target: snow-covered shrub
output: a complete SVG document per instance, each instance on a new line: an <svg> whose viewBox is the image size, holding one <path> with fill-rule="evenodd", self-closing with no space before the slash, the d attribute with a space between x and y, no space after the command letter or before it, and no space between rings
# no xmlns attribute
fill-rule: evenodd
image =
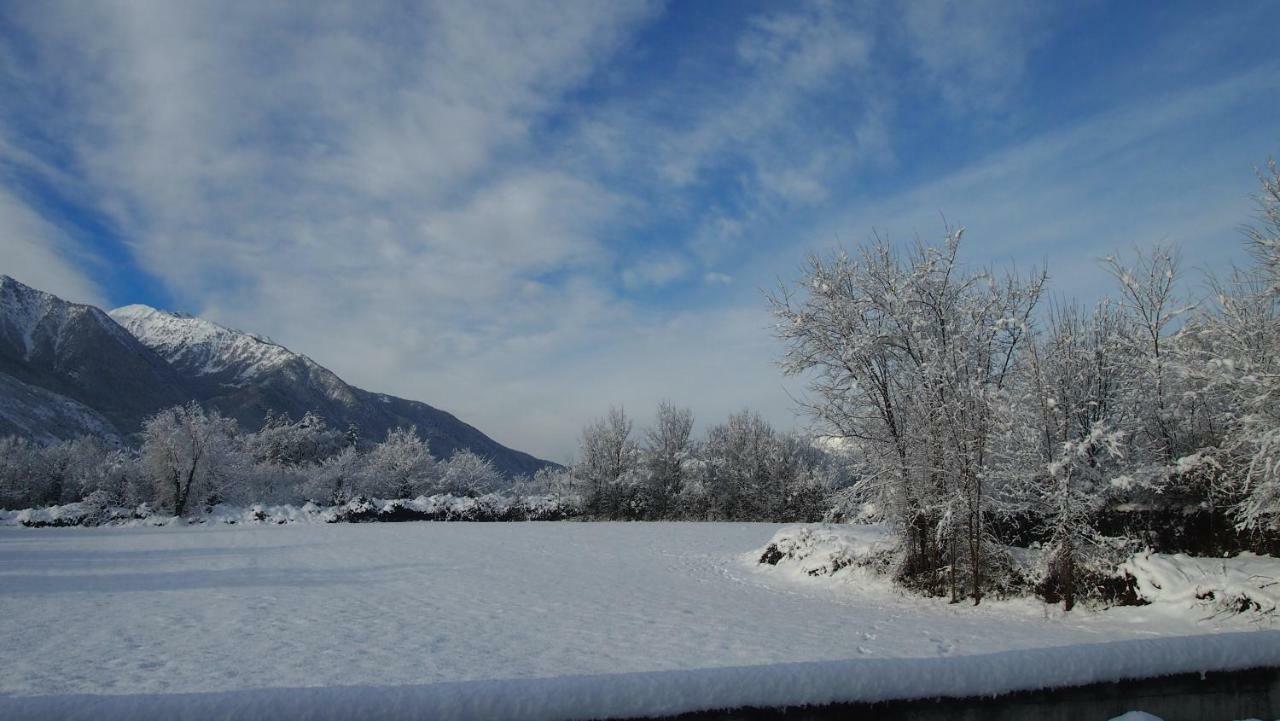
<svg viewBox="0 0 1280 721"><path fill-rule="evenodd" d="M1047 603L1062 603L1067 611L1078 604L1112 606L1142 605L1146 603L1136 591L1134 579L1124 569L1122 564L1132 551L1132 544L1127 539L1098 537L1085 552L1076 553L1072 558L1070 569L1063 567L1066 560L1059 547L1051 545L1022 553L1022 572L1026 582L1026 588Z"/></svg>
<svg viewBox="0 0 1280 721"><path fill-rule="evenodd" d="M457 495L474 496L492 491L501 483L502 477L490 460L484 458L467 449L456 450L448 460L439 465L439 479L436 490L440 493Z"/></svg>
<svg viewBox="0 0 1280 721"><path fill-rule="evenodd" d="M776 566L802 576L834 576L849 568L864 568L881 575L887 575L894 562L899 547L895 539L881 526L851 526L822 524L817 526L791 526L779 530L759 553L758 562L765 565Z"/></svg>

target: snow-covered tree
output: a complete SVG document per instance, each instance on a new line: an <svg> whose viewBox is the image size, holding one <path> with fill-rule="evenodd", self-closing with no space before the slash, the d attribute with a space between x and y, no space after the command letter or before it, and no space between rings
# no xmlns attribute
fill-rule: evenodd
<svg viewBox="0 0 1280 721"><path fill-rule="evenodd" d="M345 434L330 428L325 420L315 412L308 412L298 421L292 421L287 414L267 414L263 427L258 432L246 437L245 445L255 462L294 467L318 464L351 444Z"/></svg>
<svg viewBox="0 0 1280 721"><path fill-rule="evenodd" d="M776 436L768 467L770 482L767 487L780 494L761 505L767 509L767 515L752 520L768 520L788 522L811 522L821 519L828 512L831 493L843 483L843 467L838 459L815 445L812 440L792 433L783 433Z"/></svg>
<svg viewBox="0 0 1280 721"><path fill-rule="evenodd" d="M728 520L764 519L774 517L781 504L784 492L781 481L770 473L773 456L777 445L776 432L757 412L744 411L730 416L726 422L709 428L704 449L710 509L715 518Z"/></svg>
<svg viewBox="0 0 1280 721"><path fill-rule="evenodd" d="M988 485L996 412L1023 355L1028 328L1046 278L1041 274L1026 279L964 269L957 260L963 230L949 231L942 247L917 245L903 256L880 238L854 256L841 252L827 258L813 256L796 290L784 287L771 297L778 335L789 347L782 364L786 372L811 378L807 412L833 437L856 444L870 471L861 477L865 497L880 507L902 532L904 555L901 573L936 592L944 576L955 599L963 584L976 603L983 595L989 541L987 518L994 495Z"/></svg>
<svg viewBox="0 0 1280 721"><path fill-rule="evenodd" d="M649 518L669 518L676 513L676 503L682 492L688 472L686 467L693 454L692 432L694 421L692 411L664 401L659 405L653 425L645 431L642 458L645 475L644 504Z"/></svg>
<svg viewBox="0 0 1280 721"><path fill-rule="evenodd" d="M1132 264L1128 266L1114 256L1105 260L1106 268L1117 280L1121 289L1120 304L1128 332L1121 336L1128 341L1127 353L1132 373L1125 389L1131 409L1135 412L1138 423L1130 443L1136 453L1150 460L1151 466L1143 475L1157 478L1189 445L1181 432L1186 429L1175 385L1176 357L1174 333L1177 322L1191 309L1178 301L1181 256L1175 248L1157 246L1147 252L1136 250Z"/></svg>
<svg viewBox="0 0 1280 721"><path fill-rule="evenodd" d="M1076 600L1079 569L1090 561L1105 555L1110 549L1096 528L1095 519L1107 498L1114 462L1123 457L1123 433L1109 429L1103 421L1097 421L1086 434L1064 442L1054 460L1047 465L1044 481L1040 487L1038 508L1044 516L1048 533L1048 544L1043 555L1046 565L1046 575L1061 597L1066 611L1072 610Z"/></svg>
<svg viewBox="0 0 1280 721"><path fill-rule="evenodd" d="M580 446L580 459L574 467L574 475L580 485L584 509L589 515L611 517L634 517L638 482L638 448L631 437L633 424L621 407L612 407L605 417L590 424L583 431Z"/></svg>
<svg viewBox="0 0 1280 721"><path fill-rule="evenodd" d="M1193 458L1213 457L1214 465L1196 464L1197 469L1207 467L1217 482L1211 486L1210 501L1223 500L1230 504L1241 531L1280 533L1280 171L1273 160L1260 176L1262 191L1256 196L1258 221L1246 228L1246 240L1255 260L1253 267L1237 269L1228 280L1211 283L1216 307L1189 325L1188 335L1188 370L1196 396L1205 406L1220 440L1216 447L1199 451Z"/></svg>
<svg viewBox="0 0 1280 721"><path fill-rule="evenodd" d="M350 501L366 472L365 459L353 446L348 446L338 453L325 459L318 465L311 468L301 494L309 500L322 504L340 505Z"/></svg>
<svg viewBox="0 0 1280 721"><path fill-rule="evenodd" d="M477 496L494 490L500 485L502 478L489 459L484 458L467 449L459 449L448 460L440 464L439 492L462 496Z"/></svg>
<svg viewBox="0 0 1280 721"><path fill-rule="evenodd" d="M14 436L0 437L0 508L20 509L48 502L49 493L43 455L39 446L25 438Z"/></svg>
<svg viewBox="0 0 1280 721"><path fill-rule="evenodd" d="M222 417L217 411L206 412L199 404L192 402L184 406L178 406L161 411L145 421L142 432L141 465L153 485L156 500L177 515L184 515L196 504L222 494L226 485L234 480L226 473L234 457L236 428L234 420Z"/></svg>
<svg viewBox="0 0 1280 721"><path fill-rule="evenodd" d="M389 431L386 439L371 449L366 457L364 470L355 489L357 493L369 496L385 498L413 498L427 491L437 482L439 475L437 464L430 454L427 443L417 435L416 428L395 428Z"/></svg>

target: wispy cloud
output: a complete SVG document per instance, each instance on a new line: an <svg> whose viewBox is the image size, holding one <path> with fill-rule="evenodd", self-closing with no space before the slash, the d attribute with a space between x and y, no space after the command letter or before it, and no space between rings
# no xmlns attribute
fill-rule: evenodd
<svg viewBox="0 0 1280 721"><path fill-rule="evenodd" d="M928 81L939 89L943 98L958 109L965 111L1002 110L1023 79L1028 56L1047 38L1054 11L1050 5L1039 3L1012 3L999 0L920 0L905 4L902 22L903 43Z"/></svg>
<svg viewBox="0 0 1280 721"><path fill-rule="evenodd" d="M56 225L45 220L26 203L0 186L0 274L8 275L24 283L55 294L72 301L99 304L103 302L101 291L74 260L78 252L77 247Z"/></svg>
<svg viewBox="0 0 1280 721"><path fill-rule="evenodd" d="M1019 107L1057 12L1037 6L928 2L885 6L820 1L759 8L719 7L724 16L694 28L698 9L633 0L613 2L238 3L102 0L0 6L0 90L17 101L0 104L0 167L21 170L0 178L0 254L25 280L74 297L95 300L93 242L27 201L20 175L36 176L99 217L141 267L161 280L184 309L272 335L362 385L444 406L506 442L564 460L582 423L615 400L642 414L660 397L692 404L704 420L750 405L783 426L794 423L758 289L794 268L802 252L881 227L901 235L936 231L939 211L974 228L979 260L1050 257L1065 268L1082 263L1067 243L1092 248L1164 227L1137 217L1161 209L1178 235L1214 238L1232 213L1249 166L1214 143L1189 152L1181 144L1198 122L1265 89L1265 74L1198 82L1157 100L1125 98L1087 118L1066 118L949 165L935 160L930 131L983 125ZM1033 251L1014 252L1025 237L1039 240ZM1214 186L1191 188L1193 172Z"/></svg>

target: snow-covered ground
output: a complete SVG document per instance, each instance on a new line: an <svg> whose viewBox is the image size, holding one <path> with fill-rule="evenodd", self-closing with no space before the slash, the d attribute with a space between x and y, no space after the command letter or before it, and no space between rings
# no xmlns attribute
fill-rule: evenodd
<svg viewBox="0 0 1280 721"><path fill-rule="evenodd" d="M756 563L760 550L779 528L770 524L558 523L408 523L130 528L0 529L0 718L47 714L80 718L183 717L274 718L308 712L312 717L563 718L676 712L701 708L980 693L1164 673L1280 664L1280 633L1234 617L1209 618L1194 602L1070 613L1032 601L988 603L976 608L905 596L870 577L810 578Z"/></svg>

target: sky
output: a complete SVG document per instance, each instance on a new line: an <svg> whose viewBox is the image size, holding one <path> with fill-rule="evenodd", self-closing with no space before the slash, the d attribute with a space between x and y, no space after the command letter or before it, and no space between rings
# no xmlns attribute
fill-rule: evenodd
<svg viewBox="0 0 1280 721"><path fill-rule="evenodd" d="M963 259L976 266L1048 267L1053 296L1092 301L1111 287L1098 259L1160 242L1177 244L1192 275L1242 260L1240 226L1251 218L1256 169L1280 151L1280 3L914 1L909 3L600 1L424 2L0 1L0 272L69 299L111 307L137 302L182 311L271 337L361 387L424 401L454 413L504 443L560 462L572 459L581 426L619 403L643 424L663 398L692 408L703 425L750 407L781 429L805 428L795 409L804 380L783 378L763 291L797 279L806 254L864 243L876 232L895 242L941 239L945 223L966 227Z"/></svg>

